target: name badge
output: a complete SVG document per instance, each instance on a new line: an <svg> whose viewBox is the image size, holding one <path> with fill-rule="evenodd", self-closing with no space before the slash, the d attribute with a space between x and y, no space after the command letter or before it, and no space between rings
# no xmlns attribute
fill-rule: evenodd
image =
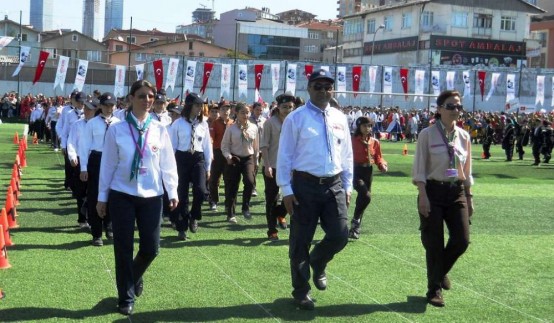
<svg viewBox="0 0 554 323"><path fill-rule="evenodd" d="M457 178L458 176L458 170L456 169L447 169L445 172L445 176L449 178Z"/></svg>

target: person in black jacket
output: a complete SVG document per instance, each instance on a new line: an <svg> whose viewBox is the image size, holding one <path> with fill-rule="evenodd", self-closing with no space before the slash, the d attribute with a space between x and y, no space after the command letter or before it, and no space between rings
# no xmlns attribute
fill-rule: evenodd
<svg viewBox="0 0 554 323"><path fill-rule="evenodd" d="M483 145L483 158L488 160L491 156L490 151L490 147L492 143L494 134L494 129L491 127L489 119L485 119L486 125L484 130Z"/></svg>

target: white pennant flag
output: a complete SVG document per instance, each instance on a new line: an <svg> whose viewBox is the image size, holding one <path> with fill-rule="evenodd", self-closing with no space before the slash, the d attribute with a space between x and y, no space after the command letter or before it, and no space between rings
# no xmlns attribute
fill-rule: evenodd
<svg viewBox="0 0 554 323"><path fill-rule="evenodd" d="M53 87L54 89L59 85L63 92L64 88L67 72L69 61L69 57L63 56L60 55L55 78L55 82Z"/></svg>
<svg viewBox="0 0 554 323"><path fill-rule="evenodd" d="M188 60L187 62L187 66L184 84L184 91L185 93L189 93L194 92L193 90L196 72L196 61L192 61Z"/></svg>
<svg viewBox="0 0 554 323"><path fill-rule="evenodd" d="M3 36L1 37L0 38L0 50L4 47L8 45L14 38L14 37Z"/></svg>
<svg viewBox="0 0 554 323"><path fill-rule="evenodd" d="M116 97L120 97L124 96L124 88L125 80L126 66L122 65L116 65L115 77L114 88L114 94Z"/></svg>
<svg viewBox="0 0 554 323"><path fill-rule="evenodd" d="M145 64L140 64L135 66L137 78L137 80L143 80L144 78L144 70Z"/></svg>
<svg viewBox="0 0 554 323"><path fill-rule="evenodd" d="M280 64L271 64L271 68L272 86L272 91L274 97L277 91L278 91L280 79Z"/></svg>
<svg viewBox="0 0 554 323"><path fill-rule="evenodd" d="M88 70L88 61L84 60L79 60L78 65L77 71L75 79L74 89L78 89L78 91L82 91L86 79L86 75Z"/></svg>
<svg viewBox="0 0 554 323"><path fill-rule="evenodd" d="M288 91L295 95L296 85L296 74L297 64L288 64L286 76L286 87L285 91ZM322 68L323 70L323 65Z"/></svg>
<svg viewBox="0 0 554 323"><path fill-rule="evenodd" d="M346 94L344 93L346 90L346 67L344 66L341 66L337 67L337 72L338 74L336 84L337 82L337 90L339 93L339 97L342 96L346 98Z"/></svg>
<svg viewBox="0 0 554 323"><path fill-rule="evenodd" d="M446 77L447 90L454 90L454 81L456 73L455 71L448 71Z"/></svg>
<svg viewBox="0 0 554 323"><path fill-rule="evenodd" d="M12 75L12 77L17 76L19 73L24 64L27 62L30 54L30 47L26 46L21 46L20 53L19 65L18 66Z"/></svg>
<svg viewBox="0 0 554 323"><path fill-rule="evenodd" d="M371 93L375 92L376 77L378 69L378 66L370 66L368 67L369 83L369 92L371 92L370 96L371 98L373 94Z"/></svg>
<svg viewBox="0 0 554 323"><path fill-rule="evenodd" d="M247 70L247 65L243 64L239 64L241 65L238 65L238 83L239 99L243 94L246 99L247 97L247 87L248 83Z"/></svg>
<svg viewBox="0 0 554 323"><path fill-rule="evenodd" d="M386 93L392 93L392 67L384 67L383 84L383 92Z"/></svg>
<svg viewBox="0 0 554 323"><path fill-rule="evenodd" d="M463 71L464 92L464 98L472 96L471 95L471 85L470 72L469 70L467 71Z"/></svg>
<svg viewBox="0 0 554 323"><path fill-rule="evenodd" d="M488 102L494 92L500 76L500 73L492 73L491 80L491 87L487 96L485 99Z"/></svg>
<svg viewBox="0 0 554 323"><path fill-rule="evenodd" d="M230 83L231 65L229 64L222 64L221 67L222 67L221 74L221 92L220 96L225 97L225 92L229 97L230 93Z"/></svg>
<svg viewBox="0 0 554 323"><path fill-rule="evenodd" d="M540 102L541 105L544 106L544 101L545 91L544 87L545 77L544 75L537 75L537 83L536 98L535 105L536 105Z"/></svg>
<svg viewBox="0 0 554 323"><path fill-rule="evenodd" d="M179 59L174 58L170 58L169 60L168 67L168 71L166 79L166 85L165 89L167 92L167 90L170 86L173 92L174 91L174 87L175 85L179 62Z"/></svg>
<svg viewBox="0 0 554 323"><path fill-rule="evenodd" d="M424 85L425 75L425 70L416 70L415 73L415 79L414 94L417 94L414 98L414 102L419 98L422 102L423 100Z"/></svg>
<svg viewBox="0 0 554 323"><path fill-rule="evenodd" d="M552 78L552 99L551 106L553 106L554 108L554 75Z"/></svg>
<svg viewBox="0 0 554 323"><path fill-rule="evenodd" d="M330 72L329 67L330 66L321 66L321 69L326 70L324 71Z"/></svg>
<svg viewBox="0 0 554 323"><path fill-rule="evenodd" d="M515 74L509 74L507 75L506 88L506 102L509 102L515 99Z"/></svg>
<svg viewBox="0 0 554 323"><path fill-rule="evenodd" d="M431 84L433 89L433 93L436 97L437 96L440 94L440 71L432 71L431 78Z"/></svg>

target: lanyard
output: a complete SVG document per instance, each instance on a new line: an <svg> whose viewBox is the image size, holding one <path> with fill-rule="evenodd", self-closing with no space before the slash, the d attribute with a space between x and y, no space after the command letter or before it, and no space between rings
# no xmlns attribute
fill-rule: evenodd
<svg viewBox="0 0 554 323"><path fill-rule="evenodd" d="M449 157L449 164L451 168L455 168L454 148L453 139L449 142L447 138L446 134L441 124L436 124L437 128L440 134L441 139L442 139L444 144L447 148L447 150Z"/></svg>
<svg viewBox="0 0 554 323"><path fill-rule="evenodd" d="M135 139L133 131L131 125L128 123L129 128L131 136L135 145L136 149L136 150L139 154L141 159L144 157L144 153L147 142L149 131L150 130L149 127L146 131L144 140L142 144L142 147L140 147L138 142L137 139ZM138 133L139 139L142 133L137 131Z"/></svg>

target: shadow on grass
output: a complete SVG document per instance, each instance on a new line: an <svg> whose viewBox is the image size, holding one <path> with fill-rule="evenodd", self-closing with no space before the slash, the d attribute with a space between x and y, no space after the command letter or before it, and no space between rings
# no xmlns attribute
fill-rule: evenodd
<svg viewBox="0 0 554 323"><path fill-rule="evenodd" d="M87 229L80 228L77 224L74 226L50 227L22 227L15 229L13 229L13 233L25 233L29 232L52 233L76 234L88 233L91 232Z"/></svg>
<svg viewBox="0 0 554 323"><path fill-rule="evenodd" d="M3 322L12 322L33 321L51 319L62 319L83 320L89 318L97 317L114 313L116 308L117 300L113 298L107 298L102 300L92 308L87 310L75 310L75 311L63 309L51 308L30 307L6 309L0 310L0 317Z"/></svg>
<svg viewBox="0 0 554 323"><path fill-rule="evenodd" d="M87 238L80 241L74 241L67 243L49 245L43 244L17 244L10 248L21 251L26 250L36 250L40 249L47 250L76 250L82 248L91 247L90 240L87 236ZM0 310L0 317L3 322L3 320Z"/></svg>
<svg viewBox="0 0 554 323"><path fill-rule="evenodd" d="M388 175L386 176L395 177L409 177L409 174L405 172L397 171L390 171L386 173Z"/></svg>
<svg viewBox="0 0 554 323"><path fill-rule="evenodd" d="M207 240L194 240L194 235L189 233L188 235L189 239L186 241L179 241L176 235L172 236L166 236L161 238L160 247L163 248L175 248L196 247L213 246L228 245L248 247L255 247L263 244L268 240L265 238L238 238L230 240L219 239Z"/></svg>

